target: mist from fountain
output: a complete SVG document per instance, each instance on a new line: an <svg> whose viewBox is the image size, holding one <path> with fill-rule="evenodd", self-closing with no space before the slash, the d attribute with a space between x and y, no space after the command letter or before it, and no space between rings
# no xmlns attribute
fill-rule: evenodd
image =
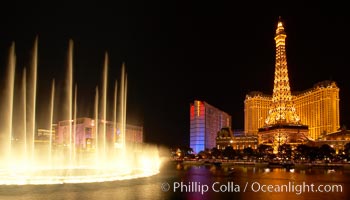
<svg viewBox="0 0 350 200"><path fill-rule="evenodd" d="M50 127L50 134L48 144L44 147L37 145L35 141L36 134L36 113L38 50L38 37L34 43L30 73L24 68L22 73L21 94L22 109L16 109L19 115L23 116L23 123L13 123L13 115L14 107L16 58L14 41L10 47L4 92L1 103L2 112L0 124L2 128L0 133L2 150L0 157L0 184L10 185L15 184L54 184L111 181L141 177L153 175L159 172L160 160L157 147L145 144L126 144L126 112L127 90L127 79L124 62L122 65L121 72L120 89L117 88L117 81L115 81L113 101L113 130L121 129L118 141L115 133L112 138L112 144L107 138L107 114L108 52L104 58L101 94L97 85L95 90L94 117L92 121L94 141L93 151L84 151L78 145L77 133L78 89L77 83L73 89L73 51L73 41L69 40L68 51L68 57L65 94L66 99L64 107L65 116L69 123L68 137L65 147L54 147L53 122L55 111L55 79L52 80L49 108L49 116L48 123ZM13 126L18 125L23 126L19 128L22 132L19 137L13 131Z"/></svg>

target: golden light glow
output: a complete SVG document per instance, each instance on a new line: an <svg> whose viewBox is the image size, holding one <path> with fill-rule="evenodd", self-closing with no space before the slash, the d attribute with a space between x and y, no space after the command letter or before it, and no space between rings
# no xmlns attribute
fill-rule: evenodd
<svg viewBox="0 0 350 200"><path fill-rule="evenodd" d="M278 153L278 149L280 146L281 145L285 144L287 141L288 135L283 132L278 132L280 133L275 134L273 140L272 149L273 147L273 153L276 154Z"/></svg>
<svg viewBox="0 0 350 200"><path fill-rule="evenodd" d="M39 162L31 162L27 160L22 160L14 159L10 161L2 162L2 166L0 168L0 185L32 185L53 184L76 183L104 182L137 178L151 176L158 173L162 162L158 155L158 151L154 148L150 148L141 152L140 152L131 159L125 154L108 160L102 161L95 165L88 164L74 165L59 165L51 166L52 163L48 163L44 164Z"/></svg>
<svg viewBox="0 0 350 200"><path fill-rule="evenodd" d="M269 109L268 115L266 118L265 123L268 125L280 123L295 123L293 124L299 123L300 119L295 110L290 89L288 74L286 57L285 46L285 42L286 34L284 34L284 29L281 21L279 20L275 38L276 44L276 58L275 71L274 86L273 91L272 102Z"/></svg>

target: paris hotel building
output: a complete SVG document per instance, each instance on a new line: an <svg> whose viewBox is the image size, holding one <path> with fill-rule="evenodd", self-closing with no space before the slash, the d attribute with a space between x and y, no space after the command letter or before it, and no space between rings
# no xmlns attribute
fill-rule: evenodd
<svg viewBox="0 0 350 200"><path fill-rule="evenodd" d="M287 36L284 29L281 19L279 19L275 37L276 43L276 70L280 68L280 71L275 71L274 89L273 93L276 101L276 96L282 98L282 103L286 99L290 100L294 106L291 111L298 116L298 124L303 124L308 126L308 138L312 140L316 140L324 136L337 132L340 127L339 108L339 89L334 81L330 81L328 80L317 83L311 88L300 92L291 92L288 79L285 40ZM246 135L258 135L258 129L263 127L268 124L270 119L269 112L275 111L270 109L274 102L272 95L264 94L260 92L252 92L247 94L244 103L244 131ZM291 96L284 94L283 91L287 91ZM283 104L277 106L278 108L285 105ZM280 112L284 112L282 108Z"/></svg>
<svg viewBox="0 0 350 200"><path fill-rule="evenodd" d="M296 92L292 95L296 111L296 112L300 117L302 123L308 125L309 129L309 137L315 140L320 138L320 136L336 132L340 128L339 109L339 89L334 81L324 81L316 84L310 89L300 92ZM258 129L265 125L265 119L267 118L270 104L272 99L271 95L264 94L260 92L252 92L247 94L244 103L244 130L247 135L257 135Z"/></svg>

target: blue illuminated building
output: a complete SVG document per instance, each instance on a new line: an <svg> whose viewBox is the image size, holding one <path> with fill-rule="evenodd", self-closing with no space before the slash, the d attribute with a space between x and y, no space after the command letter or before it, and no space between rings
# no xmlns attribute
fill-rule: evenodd
<svg viewBox="0 0 350 200"><path fill-rule="evenodd" d="M217 132L221 130L221 128L226 127L231 127L231 116L228 114L209 104L204 101L195 100L195 102L190 104L190 146L196 154L203 150L207 149L211 149L216 146L216 140Z"/></svg>

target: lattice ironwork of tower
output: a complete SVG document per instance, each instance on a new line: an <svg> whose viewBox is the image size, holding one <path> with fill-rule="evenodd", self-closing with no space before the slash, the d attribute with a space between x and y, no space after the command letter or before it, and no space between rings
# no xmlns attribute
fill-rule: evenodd
<svg viewBox="0 0 350 200"><path fill-rule="evenodd" d="M293 103L289 81L285 46L286 36L281 18L279 18L275 36L276 48L275 68L274 81L274 85L271 105L265 122L265 126L259 129L259 143L265 143L273 146L275 154L277 153L280 145L285 144L299 144L307 140L308 126L301 124L300 118L297 114Z"/></svg>

